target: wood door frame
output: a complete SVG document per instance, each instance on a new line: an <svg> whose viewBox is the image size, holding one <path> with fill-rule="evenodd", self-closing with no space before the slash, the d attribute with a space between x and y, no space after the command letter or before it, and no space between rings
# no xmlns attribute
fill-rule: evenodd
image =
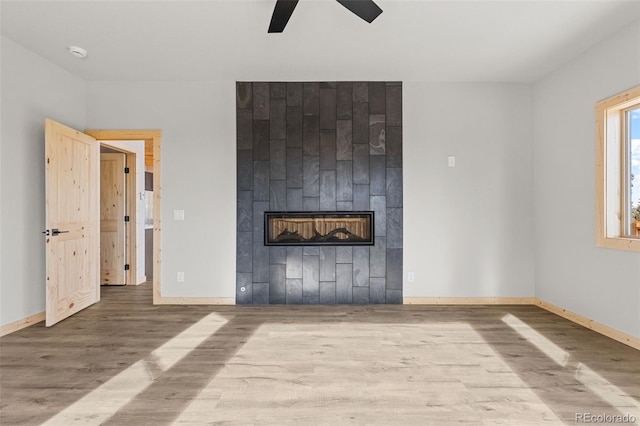
<svg viewBox="0 0 640 426"><path fill-rule="evenodd" d="M154 176L153 181L153 304L158 304L162 303L161 284L161 176L161 142L162 134L161 130L108 130L88 129L85 133L106 144L110 141L138 141L143 140L145 145L150 144L153 148L153 163L152 168Z"/></svg>
<svg viewBox="0 0 640 426"><path fill-rule="evenodd" d="M99 146L104 146L117 151L125 155L125 166L129 168L129 172L125 178L126 195L125 196L125 211L130 217L128 233L126 231L125 248L125 257L126 261L129 265L129 269L126 273L126 285L139 285L137 278L138 276L137 251L138 242L137 233L137 190L136 186L137 160L137 154L115 145L111 145L108 140L98 140Z"/></svg>

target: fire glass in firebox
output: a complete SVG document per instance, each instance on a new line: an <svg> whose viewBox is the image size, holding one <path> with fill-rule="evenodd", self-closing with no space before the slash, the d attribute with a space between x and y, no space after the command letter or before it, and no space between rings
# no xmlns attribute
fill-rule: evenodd
<svg viewBox="0 0 640 426"><path fill-rule="evenodd" d="M374 211L359 211L357 212L265 212L265 245L374 245Z"/></svg>

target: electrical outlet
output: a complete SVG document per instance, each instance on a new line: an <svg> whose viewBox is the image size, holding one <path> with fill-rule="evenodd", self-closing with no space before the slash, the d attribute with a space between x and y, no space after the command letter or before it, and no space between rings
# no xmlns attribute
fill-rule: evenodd
<svg viewBox="0 0 640 426"><path fill-rule="evenodd" d="M455 167L456 165L456 157L454 156L449 156L448 159L448 167Z"/></svg>
<svg viewBox="0 0 640 426"><path fill-rule="evenodd" d="M177 272L177 282L184 282L184 272Z"/></svg>
<svg viewBox="0 0 640 426"><path fill-rule="evenodd" d="M184 210L174 210L174 220L179 221L183 221L185 218Z"/></svg>
<svg viewBox="0 0 640 426"><path fill-rule="evenodd" d="M408 274L407 278L408 282L414 282L415 280L415 273L413 272L408 272Z"/></svg>

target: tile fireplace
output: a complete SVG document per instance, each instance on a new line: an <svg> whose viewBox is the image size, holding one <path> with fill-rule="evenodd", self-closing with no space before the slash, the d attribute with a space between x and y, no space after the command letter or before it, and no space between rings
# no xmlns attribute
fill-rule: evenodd
<svg viewBox="0 0 640 426"><path fill-rule="evenodd" d="M236 257L236 303L240 305L285 304L398 304L403 302L403 240L402 81L307 81L277 82L257 81L236 83L237 156Z"/></svg>

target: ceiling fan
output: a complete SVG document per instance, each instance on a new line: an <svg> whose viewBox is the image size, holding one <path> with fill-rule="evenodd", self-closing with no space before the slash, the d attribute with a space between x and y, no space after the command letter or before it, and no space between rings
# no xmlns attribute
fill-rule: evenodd
<svg viewBox="0 0 640 426"><path fill-rule="evenodd" d="M282 33L299 1L300 0L277 0L272 16L269 28L267 33ZM380 15L382 11L373 0L337 0L339 3L364 20L370 23Z"/></svg>

